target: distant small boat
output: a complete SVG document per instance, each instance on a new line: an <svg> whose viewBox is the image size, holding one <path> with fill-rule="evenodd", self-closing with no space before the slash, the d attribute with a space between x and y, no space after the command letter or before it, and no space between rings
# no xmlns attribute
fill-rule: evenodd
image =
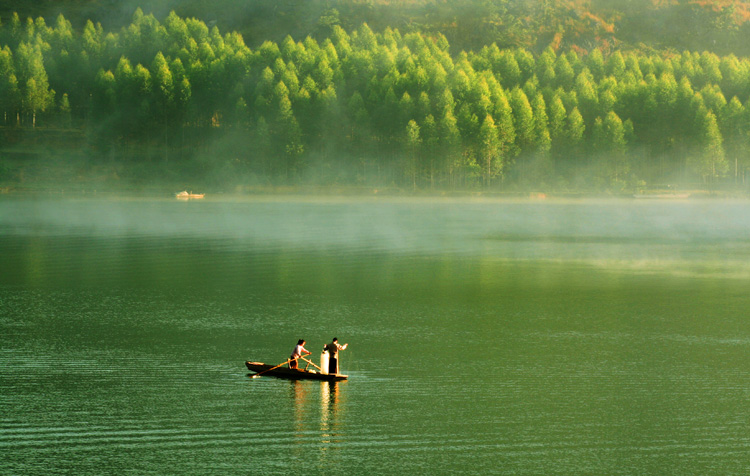
<svg viewBox="0 0 750 476"><path fill-rule="evenodd" d="M334 381L339 381L348 379L348 375L338 374L326 374L315 371L300 369L291 369L287 367L280 367L260 362L255 362L247 361L246 365L249 370L258 373L263 373L263 375L294 380L311 380Z"/></svg>
<svg viewBox="0 0 750 476"><path fill-rule="evenodd" d="M685 199L689 198L690 194L688 193L667 193L665 194L638 194L634 195L634 198L641 199Z"/></svg>
<svg viewBox="0 0 750 476"><path fill-rule="evenodd" d="M177 199L187 200L188 199L200 199L204 198L205 194L195 194L191 192L189 194L187 191L183 191L176 194L175 195Z"/></svg>

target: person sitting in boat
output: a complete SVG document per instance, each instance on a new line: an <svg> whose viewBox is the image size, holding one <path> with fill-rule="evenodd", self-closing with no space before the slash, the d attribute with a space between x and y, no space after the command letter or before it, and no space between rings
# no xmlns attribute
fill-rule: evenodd
<svg viewBox="0 0 750 476"><path fill-rule="evenodd" d="M339 345L338 340L335 336L331 343L327 344L323 349L329 353L329 357L328 372L331 374L338 374L338 354L339 350L345 350L349 344Z"/></svg>
<svg viewBox="0 0 750 476"><path fill-rule="evenodd" d="M303 347L307 341L300 339L294 349L290 357L289 368L292 369L298 369L298 359L303 355L308 355L312 353Z"/></svg>

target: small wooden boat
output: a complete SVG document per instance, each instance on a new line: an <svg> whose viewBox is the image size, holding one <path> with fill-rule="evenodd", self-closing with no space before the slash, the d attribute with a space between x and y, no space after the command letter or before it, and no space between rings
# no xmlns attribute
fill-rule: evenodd
<svg viewBox="0 0 750 476"><path fill-rule="evenodd" d="M246 365L249 370L256 373L263 373L264 376L271 376L294 380L308 380L337 381L346 380L349 376L341 374L325 374L313 370L295 369L291 369L285 366L280 367L260 362L255 362L247 361Z"/></svg>
<svg viewBox="0 0 750 476"><path fill-rule="evenodd" d="M189 194L187 191L183 191L176 194L175 195L177 199L187 200L188 199L200 199L204 198L205 194L195 194L191 192Z"/></svg>

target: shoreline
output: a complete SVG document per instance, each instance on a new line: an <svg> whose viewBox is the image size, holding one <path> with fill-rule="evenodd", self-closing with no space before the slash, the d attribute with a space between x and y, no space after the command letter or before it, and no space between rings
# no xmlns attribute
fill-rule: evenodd
<svg viewBox="0 0 750 476"><path fill-rule="evenodd" d="M81 157L48 157L38 161L0 160L0 195L24 195L115 196L170 198L183 190L199 194L205 193L207 199L218 197L234 197L238 198L283 196L332 197L452 198L548 200L561 199L627 199L640 198L653 200L750 199L750 186L741 187L703 188L695 184L682 186L674 184L619 191L555 189L551 187L495 189L485 190L478 188L452 189L432 188L416 189L391 185L324 184L306 183L291 185L275 185L255 176L248 176L245 183L233 183L206 176L197 177L180 172L180 165L166 166L162 164L133 164L132 168L124 164L92 164Z"/></svg>
<svg viewBox="0 0 750 476"><path fill-rule="evenodd" d="M663 201L691 201L707 199L750 199L750 193L742 191L721 191L700 189L675 191L665 190L614 193L590 191L533 192L527 191L448 190L407 190L394 187L385 188L362 186L332 186L318 185L272 186L238 186L229 191L218 188L187 188L189 192L205 194L205 198L191 198L190 201L201 200L211 201L220 198L231 200L238 200L254 198L293 197L374 198L451 199L526 200L531 201L593 199L614 199L637 200L646 202ZM185 187L161 186L122 186L112 187L110 183L100 187L86 186L72 186L68 184L52 184L19 186L5 183L0 185L0 196L35 196L102 197L177 199L176 194L186 189Z"/></svg>

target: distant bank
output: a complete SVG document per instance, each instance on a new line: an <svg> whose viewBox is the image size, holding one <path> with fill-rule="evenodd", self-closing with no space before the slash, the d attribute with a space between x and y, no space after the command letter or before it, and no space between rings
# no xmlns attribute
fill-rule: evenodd
<svg viewBox="0 0 750 476"><path fill-rule="evenodd" d="M0 152L0 194L29 193L85 195L105 195L109 194L174 197L176 193L186 190L206 194L206 198L263 195L279 195L386 197L464 197L545 200L549 199L602 198L693 199L710 198L750 198L750 188L741 186L717 189L693 184L682 186L670 184L638 189L610 190L599 190L591 188L573 189L558 189L542 186L519 187L515 186L484 188L478 186L452 189L436 187L405 187L392 184L318 183L311 181L292 184L273 183L261 177L243 177L228 181L226 177L218 177L210 171L201 172L195 164L164 163L160 162L128 163L115 161L93 162L80 155L70 154L63 156L31 154L20 151L10 154Z"/></svg>

